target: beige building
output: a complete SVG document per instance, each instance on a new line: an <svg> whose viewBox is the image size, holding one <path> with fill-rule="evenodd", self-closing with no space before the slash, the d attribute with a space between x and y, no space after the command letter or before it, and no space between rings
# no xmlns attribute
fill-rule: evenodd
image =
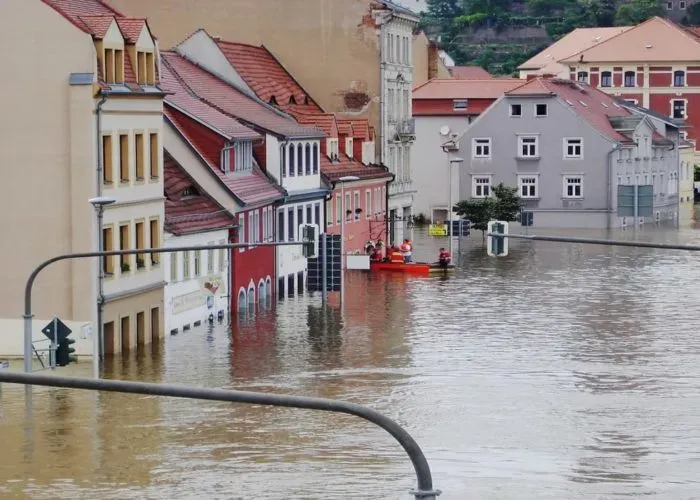
<svg viewBox="0 0 700 500"><path fill-rule="evenodd" d="M145 20L125 17L96 0L3 0L0 9L0 41L5 48L0 57L4 73L0 98L4 123L0 141L0 156L7 188L0 204L0 226L4 234L0 252L4 266L0 286L0 317L19 318L23 313L23 287L32 269L44 260L60 254L91 251L98 249L98 224L95 210L88 200L101 195L117 201L104 209L104 249L128 249L160 246L163 216L162 147L162 93L158 88L158 47ZM104 351L108 353L126 350L162 336L163 293L164 279L159 257L140 256L59 262L42 271L33 289L33 312L36 318L49 318L55 314L64 319L96 323L100 264L104 266Z"/></svg>
<svg viewBox="0 0 700 500"><path fill-rule="evenodd" d="M385 164L396 177L389 190L389 206L390 230L394 240L403 238L404 221L413 214L413 195L418 187L412 181L411 148L415 135L410 96L412 87L422 84L430 77L451 77L440 59L437 47L429 41L423 33L414 33L419 19L415 13L388 0L283 0L163 0L159 1L125 0L109 0L110 4L132 15L147 17L158 34L162 45L172 47L200 28L221 39L266 47L288 70L324 111L347 116L368 118L378 132L377 160Z"/></svg>

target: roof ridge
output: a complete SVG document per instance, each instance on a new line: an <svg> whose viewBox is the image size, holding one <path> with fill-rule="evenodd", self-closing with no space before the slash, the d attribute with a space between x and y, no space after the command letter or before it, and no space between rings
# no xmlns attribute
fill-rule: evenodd
<svg viewBox="0 0 700 500"><path fill-rule="evenodd" d="M117 17L128 17L115 8L107 3L103 0L93 0L102 5L106 8L113 12Z"/></svg>
<svg viewBox="0 0 700 500"><path fill-rule="evenodd" d="M254 45L249 43L232 41L228 40L224 40L213 35L208 35L217 43L222 43L227 45L231 45L244 46L259 49L264 48L263 44L259 45Z"/></svg>

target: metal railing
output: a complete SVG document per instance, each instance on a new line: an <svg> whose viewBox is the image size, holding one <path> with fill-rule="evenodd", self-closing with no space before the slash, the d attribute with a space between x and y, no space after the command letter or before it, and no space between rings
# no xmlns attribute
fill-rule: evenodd
<svg viewBox="0 0 700 500"><path fill-rule="evenodd" d="M368 421L382 428L398 441L411 460L417 479L417 489L410 491L416 500L435 500L441 492L433 487L432 474L427 460L421 448L409 433L396 422L375 410L358 404L337 400L280 394L202 388L179 385L56 376L0 371L0 382L20 384L137 394L150 395L273 406L315 410L352 415ZM26 398L32 398L29 393Z"/></svg>
<svg viewBox="0 0 700 500"><path fill-rule="evenodd" d="M505 234L494 232L486 233L487 236L497 238L522 239L527 240L571 243L594 244L609 246L617 246L662 249L693 251L700 251L700 246L696 245L670 244L647 242L617 240L590 238L549 236L531 235Z"/></svg>

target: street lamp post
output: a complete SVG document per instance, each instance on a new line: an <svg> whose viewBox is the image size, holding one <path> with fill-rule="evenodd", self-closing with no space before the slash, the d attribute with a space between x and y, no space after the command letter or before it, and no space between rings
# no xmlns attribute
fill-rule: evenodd
<svg viewBox="0 0 700 500"><path fill-rule="evenodd" d="M345 182L350 182L359 180L359 177L355 176L342 176L337 181L341 186L341 261L341 266L340 281L341 287L340 291L341 297L341 308L344 304L344 272L346 267L345 244L345 223L347 215L346 210L344 186Z"/></svg>
<svg viewBox="0 0 700 500"><path fill-rule="evenodd" d="M448 208L449 222L448 221L449 250L451 256L453 252L453 225L452 223L453 217L452 180L452 168L455 164L459 166L463 163L463 159L458 157L450 159L449 164L449 176L448 174L449 182L449 204Z"/></svg>
<svg viewBox="0 0 700 500"><path fill-rule="evenodd" d="M104 300L104 274L105 270L104 259L98 259L98 286L97 309L97 334L93 336L93 378L99 378L100 361L104 354L103 322ZM112 198L100 196L88 200L96 210L98 225L97 229L98 235L98 252L104 251L103 230L103 222L104 206L114 204L116 200Z"/></svg>

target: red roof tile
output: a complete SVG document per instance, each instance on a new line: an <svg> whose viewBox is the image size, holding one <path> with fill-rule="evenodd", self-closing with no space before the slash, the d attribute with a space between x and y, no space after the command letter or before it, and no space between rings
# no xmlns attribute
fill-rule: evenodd
<svg viewBox="0 0 700 500"><path fill-rule="evenodd" d="M369 125L369 121L366 119L338 119L341 120L345 120L349 121L352 125L353 133L353 138L360 139L366 141L370 141L374 140L373 128Z"/></svg>
<svg viewBox="0 0 700 500"><path fill-rule="evenodd" d="M246 123L280 136L301 138L322 137L323 135L319 130L299 125L294 119L259 102L221 80L178 54L172 53L162 53L162 62L177 76L187 89L199 98L217 109Z"/></svg>
<svg viewBox="0 0 700 500"><path fill-rule="evenodd" d="M190 93L170 70L167 65L163 65L161 87L170 94L165 99L166 105L170 105L196 119L205 123L229 140L240 139L258 139L263 138L260 134L240 123L236 120L202 101Z"/></svg>
<svg viewBox="0 0 700 500"><path fill-rule="evenodd" d="M611 140L623 142L629 142L629 138L614 129L608 118L613 117L621 117L632 116L631 112L618 104L614 96L582 83L563 79L538 77L530 80L514 90L507 92L505 96L557 96L573 109L575 113L581 117Z"/></svg>
<svg viewBox="0 0 700 500"><path fill-rule="evenodd" d="M218 46L227 59L234 67L236 71L259 98L267 103L274 104L282 108L286 106L295 104L312 106L317 112L322 110L308 95L292 76L264 45L259 47L246 44L215 40Z"/></svg>
<svg viewBox="0 0 700 500"><path fill-rule="evenodd" d="M164 154L164 192L166 196L164 230L176 235L225 229L235 227L235 219L231 214L205 193L201 189L167 151ZM191 192L185 194L186 189Z"/></svg>
<svg viewBox="0 0 700 500"><path fill-rule="evenodd" d="M357 176L360 180L377 179L389 179L392 175L387 168L377 165L365 165L358 161L347 157L341 153L339 162L331 162L326 155L321 155L321 173L327 182L333 182L344 176Z"/></svg>
<svg viewBox="0 0 700 500"><path fill-rule="evenodd" d="M163 113L210 169L226 186L232 195L245 205L254 205L273 202L284 197L283 191L256 166L250 171L225 174L219 167L219 150L213 150L209 144L204 142L196 131L198 127L204 128L204 126L190 117L171 108L166 106Z"/></svg>
<svg viewBox="0 0 700 500"><path fill-rule="evenodd" d="M456 66L450 69L450 73L453 78L458 79L481 79L480 80L492 78L492 75L488 71L483 68L479 66Z"/></svg>
<svg viewBox="0 0 700 500"><path fill-rule="evenodd" d="M339 118L336 120L338 128L338 133L347 136L353 137L353 129L352 122L348 120Z"/></svg>
<svg viewBox="0 0 700 500"><path fill-rule="evenodd" d="M136 43L145 24L147 26L146 20L142 18L117 18L117 23L125 38L128 43Z"/></svg>
<svg viewBox="0 0 700 500"><path fill-rule="evenodd" d="M102 15L100 16L79 16L78 19L83 22L93 36L98 39L102 39L105 35L110 26L115 19L114 15Z"/></svg>
<svg viewBox="0 0 700 500"><path fill-rule="evenodd" d="M83 16L101 16L124 17L121 13L106 4L100 0L41 0L45 3L57 11L76 26L87 33L92 33L89 27L79 18Z"/></svg>
<svg viewBox="0 0 700 500"><path fill-rule="evenodd" d="M414 99L496 99L500 97L505 93L523 84L523 80L508 78L492 78L488 79L473 80L471 79L432 79L422 85L415 88L412 95Z"/></svg>

